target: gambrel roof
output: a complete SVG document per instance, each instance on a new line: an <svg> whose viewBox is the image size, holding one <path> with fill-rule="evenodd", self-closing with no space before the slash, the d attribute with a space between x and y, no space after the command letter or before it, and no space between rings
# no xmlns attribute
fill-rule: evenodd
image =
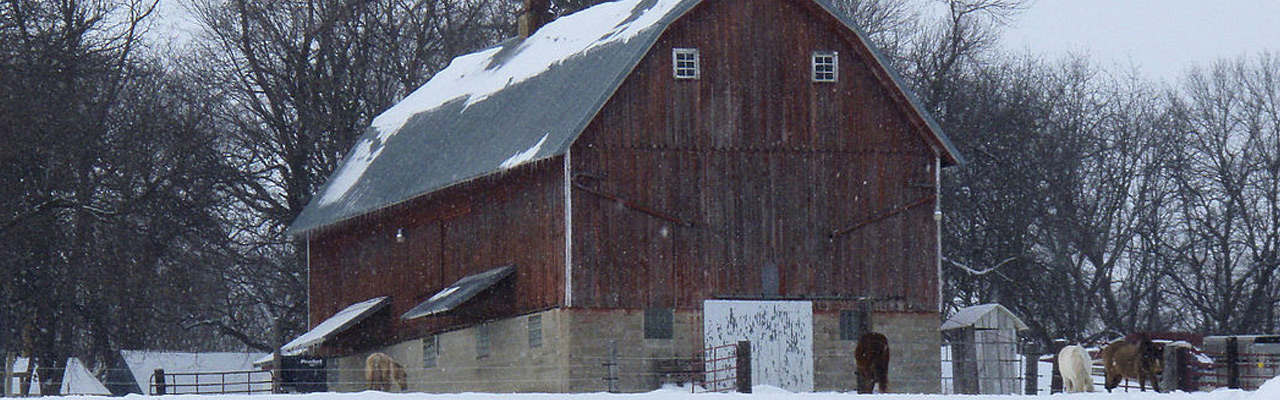
<svg viewBox="0 0 1280 400"><path fill-rule="evenodd" d="M291 233L298 234L407 201L450 186L497 173L528 162L563 155L646 54L668 26L704 0L624 0L601 4L553 21L525 39L511 39L495 47L455 58L451 64L399 103L380 114L290 228ZM930 141L941 153L945 166L964 162L950 141L854 23L841 15L827 0L805 0L815 2L853 31L874 57L886 84L894 86L909 114L930 134Z"/></svg>

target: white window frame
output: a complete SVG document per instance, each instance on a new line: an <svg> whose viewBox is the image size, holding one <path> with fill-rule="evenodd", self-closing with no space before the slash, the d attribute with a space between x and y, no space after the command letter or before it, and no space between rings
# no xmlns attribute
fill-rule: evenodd
<svg viewBox="0 0 1280 400"><path fill-rule="evenodd" d="M813 51L811 58L811 78L813 82L838 82L839 70L838 52L834 51ZM826 61L829 56L830 62ZM828 72L826 67L831 68Z"/></svg>
<svg viewBox="0 0 1280 400"><path fill-rule="evenodd" d="M672 48L672 55L673 76L677 79L700 79L700 53L698 49L694 48Z"/></svg>

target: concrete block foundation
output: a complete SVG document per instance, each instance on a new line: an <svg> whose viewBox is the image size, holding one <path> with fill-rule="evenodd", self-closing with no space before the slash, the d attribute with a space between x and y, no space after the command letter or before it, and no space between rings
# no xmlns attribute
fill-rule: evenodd
<svg viewBox="0 0 1280 400"><path fill-rule="evenodd" d="M665 372L703 349L703 327L701 310L674 310L671 339L645 339L644 310L554 309L411 340L374 350L389 354L407 368L409 391L437 393L477 392L600 392L610 390L608 362L616 360L613 389L619 392L648 392L675 378ZM889 336L892 355L890 366L890 393L939 393L941 385L939 317L937 313L906 312L878 312L873 315L873 329ZM856 381L853 353L857 341L839 339L839 313L814 312L814 383L816 391L854 392ZM368 389L364 379L364 360L372 351L332 359L329 364L330 389L336 391L358 391ZM540 320L540 334L530 334L531 317ZM427 354L434 339L435 356ZM616 357L611 358L611 349L616 346Z"/></svg>

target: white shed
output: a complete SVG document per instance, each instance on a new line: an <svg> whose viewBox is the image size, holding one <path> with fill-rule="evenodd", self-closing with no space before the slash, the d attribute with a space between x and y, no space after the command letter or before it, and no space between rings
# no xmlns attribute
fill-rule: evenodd
<svg viewBox="0 0 1280 400"><path fill-rule="evenodd" d="M1018 332L1028 330L1027 325L1006 308L998 304L984 304L961 309L943 323L940 329L951 347L954 392L965 394L1017 394L1020 390L1020 362L1018 352L1019 343Z"/></svg>

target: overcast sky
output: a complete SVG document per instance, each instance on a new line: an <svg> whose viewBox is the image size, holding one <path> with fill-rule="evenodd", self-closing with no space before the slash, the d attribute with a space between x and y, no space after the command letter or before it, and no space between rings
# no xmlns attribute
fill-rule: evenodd
<svg viewBox="0 0 1280 400"><path fill-rule="evenodd" d="M1014 51L1028 51L1054 57L1073 51L1090 55L1093 59L1109 67L1137 66L1145 75L1156 79L1177 80L1191 65L1207 65L1215 60L1242 55L1255 55L1265 50L1280 54L1280 0L1031 0L1030 7L1013 21L1004 33L1003 46ZM183 6L188 0L161 0L159 34L170 37L190 35L187 31L195 29Z"/></svg>
<svg viewBox="0 0 1280 400"><path fill-rule="evenodd" d="M1052 56L1062 55L1070 51L1083 52L1106 66L1135 66L1148 76L1169 81L1176 80L1192 65L1206 66L1220 58L1253 55L1265 50L1280 54L1280 0L1033 0L1032 4L1006 31L1003 41L1004 47L1018 51L1027 50Z"/></svg>

